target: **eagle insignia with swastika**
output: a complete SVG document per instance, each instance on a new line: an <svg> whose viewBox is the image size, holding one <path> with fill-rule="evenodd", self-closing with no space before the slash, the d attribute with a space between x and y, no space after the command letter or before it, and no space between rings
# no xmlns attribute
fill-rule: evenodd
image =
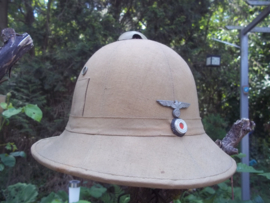
<svg viewBox="0 0 270 203"><path fill-rule="evenodd" d="M178 118L180 117L180 109L185 108L187 108L191 105L188 103L182 102L176 101L178 100L173 101L167 100L157 100L157 102L163 106L168 107L170 107L174 109L172 115L176 118L174 118L171 123L171 128L174 134L181 137L184 136L187 131L187 126L186 122L182 119Z"/></svg>

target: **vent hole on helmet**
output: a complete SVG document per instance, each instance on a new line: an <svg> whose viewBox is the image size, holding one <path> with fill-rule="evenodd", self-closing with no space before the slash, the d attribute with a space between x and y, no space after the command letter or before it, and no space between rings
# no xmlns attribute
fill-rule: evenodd
<svg viewBox="0 0 270 203"><path fill-rule="evenodd" d="M142 37L138 34L134 34L132 38L133 39L142 39Z"/></svg>
<svg viewBox="0 0 270 203"><path fill-rule="evenodd" d="M126 32L120 35L121 36L117 39L120 41L123 40L138 39L147 39L142 33L135 31L129 31L127 32Z"/></svg>

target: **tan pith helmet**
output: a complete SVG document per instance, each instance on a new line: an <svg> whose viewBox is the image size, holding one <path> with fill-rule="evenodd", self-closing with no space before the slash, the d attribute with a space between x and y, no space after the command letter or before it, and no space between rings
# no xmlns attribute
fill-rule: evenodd
<svg viewBox="0 0 270 203"><path fill-rule="evenodd" d="M170 48L157 42L145 39L132 39L128 40L122 40L106 45L99 50L87 61L78 78L74 92L69 121L64 132L59 136L43 139L35 143L31 149L33 157L40 163L53 170L96 181L129 186L171 189L185 189L202 187L212 185L223 181L232 176L236 169L236 162L218 147L205 133L199 113L196 85L192 74L186 62L174 51Z"/></svg>

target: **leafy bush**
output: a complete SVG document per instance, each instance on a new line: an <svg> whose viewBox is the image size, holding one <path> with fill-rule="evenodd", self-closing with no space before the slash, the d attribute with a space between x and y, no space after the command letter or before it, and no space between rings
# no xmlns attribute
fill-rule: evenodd
<svg viewBox="0 0 270 203"><path fill-rule="evenodd" d="M48 196L40 198L42 199L38 201L38 194L37 187L31 184L18 183L8 187L6 190L2 190L6 201L2 203L33 203L31 202L40 203L68 203L68 194L64 191L58 191L57 193L51 192ZM122 189L116 185L110 185L108 189L99 184L94 184L91 188L81 187L80 192L80 199L84 199L77 202L78 203L89 203L93 202L98 203L98 202L103 203L129 203L130 199L129 195L124 193Z"/></svg>
<svg viewBox="0 0 270 203"><path fill-rule="evenodd" d="M218 114L210 114L206 116L202 119L202 120L204 128L208 136L209 135L213 140L220 139L222 140L225 137L226 133L226 129L228 126L228 122L224 119Z"/></svg>
<svg viewBox="0 0 270 203"><path fill-rule="evenodd" d="M32 185L33 184L18 183L16 184L10 186L9 185L7 189L3 191L4 196L6 200L5 203L30 203L35 201L38 194L36 186Z"/></svg>

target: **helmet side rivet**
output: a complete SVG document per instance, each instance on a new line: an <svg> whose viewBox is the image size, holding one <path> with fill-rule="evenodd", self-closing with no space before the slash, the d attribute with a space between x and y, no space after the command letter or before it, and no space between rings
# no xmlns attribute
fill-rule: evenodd
<svg viewBox="0 0 270 203"><path fill-rule="evenodd" d="M85 75L88 69L86 66L85 66L82 71L82 75Z"/></svg>

